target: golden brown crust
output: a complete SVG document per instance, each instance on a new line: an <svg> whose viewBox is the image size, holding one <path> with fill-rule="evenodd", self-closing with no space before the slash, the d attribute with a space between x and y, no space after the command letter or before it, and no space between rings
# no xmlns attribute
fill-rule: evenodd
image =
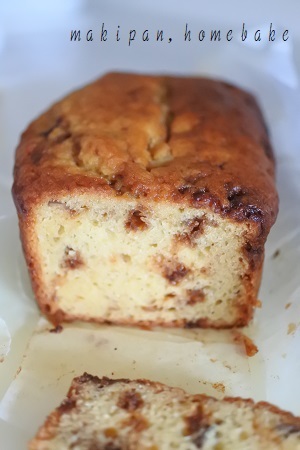
<svg viewBox="0 0 300 450"><path fill-rule="evenodd" d="M16 155L14 195L20 213L26 214L34 204L46 195L54 198L60 193L68 191L80 192L92 189L108 196L126 195L160 201L180 202L197 207L207 206L219 213L237 220L248 220L261 223L264 236L268 232L277 215L277 196L274 184L274 160L267 133L259 108L251 95L226 83L202 78L188 78L155 77L125 74L108 74L94 83L68 96L30 125L23 135Z"/></svg>
<svg viewBox="0 0 300 450"><path fill-rule="evenodd" d="M66 97L30 125L23 135L16 154L13 193L19 216L22 242L35 293L44 312L55 324L74 319L58 311L48 310L48 294L43 291L38 260L35 256L31 240L34 235L34 206L43 201L56 202L60 195L71 192L73 196L86 192L112 198L139 198L141 204L159 201L209 209L234 221L247 223L249 227L249 240L244 247L244 253L249 261L249 270L243 281L247 298L239 306L239 320L233 325L240 326L247 325L252 316L261 275L266 237L277 215L278 200L274 182L274 159L261 113L253 97L249 94L226 83L202 78L177 78L157 76L146 76L116 73L107 75L88 86ZM204 318L194 323L173 322L168 326L180 326L225 327L222 321L212 323ZM146 322L140 326L161 325Z"/></svg>

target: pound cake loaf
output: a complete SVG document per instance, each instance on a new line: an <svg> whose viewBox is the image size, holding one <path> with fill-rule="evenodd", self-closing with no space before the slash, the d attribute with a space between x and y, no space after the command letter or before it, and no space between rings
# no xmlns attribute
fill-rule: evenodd
<svg viewBox="0 0 300 450"><path fill-rule="evenodd" d="M252 400L237 398L227 398L220 400L203 395L189 395L180 389L144 380L131 381L126 379L114 380L105 377L100 379L86 374L74 379L66 399L48 418L29 445L29 450L168 450L172 449L185 450L300 450L300 419L265 402L255 404Z"/></svg>
<svg viewBox="0 0 300 450"><path fill-rule="evenodd" d="M183 78L112 73L59 101L30 125L23 135L16 154L13 193L18 212L22 241L35 295L42 311L56 324L65 321L79 320L147 326L224 327L242 326L248 323L256 306L263 262L265 240L276 217L278 200L274 183L274 160L265 125L259 108L251 95L226 83L204 78Z"/></svg>

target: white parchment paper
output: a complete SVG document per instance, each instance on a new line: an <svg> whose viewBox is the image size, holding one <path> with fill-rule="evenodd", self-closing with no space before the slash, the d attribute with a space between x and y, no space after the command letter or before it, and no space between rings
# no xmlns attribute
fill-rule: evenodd
<svg viewBox="0 0 300 450"><path fill-rule="evenodd" d="M201 392L217 396L234 395L268 401L300 415L300 266L300 141L299 122L300 102L299 69L297 62L298 44L291 38L288 43L278 42L258 45L237 43L215 46L187 47L180 43L168 51L149 45L145 55L145 47L137 45L133 53L124 49L124 54L112 44L104 48L81 46L70 50L63 34L56 34L51 41L40 31L33 36L7 36L2 32L0 50L0 95L0 347L0 448L7 450L25 449L27 443L52 409L58 405L66 393L72 378L86 371L98 376L127 377L143 377L181 387L192 393ZM40 317L33 298L19 242L17 220L10 194L13 152L22 130L30 120L63 94L108 70L115 68L142 71L203 74L225 79L252 91L258 98L269 126L277 161L277 183L280 196L280 211L278 219L268 239L263 280L259 296L263 307L256 311L255 321L245 333L252 337L260 351L252 358L247 357L243 347L235 342L231 331L187 330L144 330L125 328L76 324L65 326L61 333L50 333L51 325ZM77 23L88 23L89 16L73 16ZM180 25L177 18L169 27L171 31ZM21 73L16 69L21 58L24 68ZM156 24L154 16L149 15L149 23ZM124 14L123 21L129 24L130 18ZM20 57L24 52L27 58Z"/></svg>

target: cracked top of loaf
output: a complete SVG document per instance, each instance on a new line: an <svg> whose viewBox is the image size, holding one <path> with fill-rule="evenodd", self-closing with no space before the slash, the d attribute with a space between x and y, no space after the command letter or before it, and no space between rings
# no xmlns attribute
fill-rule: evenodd
<svg viewBox="0 0 300 450"><path fill-rule="evenodd" d="M94 191L105 196L123 196L186 204L198 208L207 207L222 215L238 221L248 220L260 223L262 235L266 236L276 217L278 202L274 181L274 159L265 124L256 101L249 93L223 82L202 78L183 78L112 73L106 75L95 82L69 95L54 105L30 125L23 135L16 155L14 195L20 214L25 214L45 197L54 199L65 192L77 192Z"/></svg>

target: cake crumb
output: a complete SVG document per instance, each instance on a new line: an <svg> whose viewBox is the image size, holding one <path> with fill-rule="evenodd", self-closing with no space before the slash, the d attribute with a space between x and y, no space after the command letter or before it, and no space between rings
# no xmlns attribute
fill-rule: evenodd
<svg viewBox="0 0 300 450"><path fill-rule="evenodd" d="M258 299L257 299L254 305L256 308L262 308L262 301Z"/></svg>
<svg viewBox="0 0 300 450"><path fill-rule="evenodd" d="M19 374L21 372L22 368L23 367L19 366L15 374L14 379L16 379L16 378Z"/></svg>
<svg viewBox="0 0 300 450"><path fill-rule="evenodd" d="M212 385L214 389L216 389L218 392L225 393L225 387L223 383L213 383Z"/></svg>
<svg viewBox="0 0 300 450"><path fill-rule="evenodd" d="M281 250L277 249L272 256L273 259L277 258L280 254L280 251Z"/></svg>
<svg viewBox="0 0 300 450"><path fill-rule="evenodd" d="M291 302L289 302L285 305L285 309L289 309L291 305Z"/></svg>
<svg viewBox="0 0 300 450"><path fill-rule="evenodd" d="M248 357L252 357L258 352L258 348L255 344L252 339L242 333L238 331L235 331L234 333L235 335L234 340L235 342L243 344L245 348L246 353Z"/></svg>
<svg viewBox="0 0 300 450"><path fill-rule="evenodd" d="M232 367L228 364L229 363L223 362L223 366L231 371L232 371Z"/></svg>
<svg viewBox="0 0 300 450"><path fill-rule="evenodd" d="M293 323L289 323L288 325L288 329L287 334L290 335L294 335L299 325L300 324Z"/></svg>

